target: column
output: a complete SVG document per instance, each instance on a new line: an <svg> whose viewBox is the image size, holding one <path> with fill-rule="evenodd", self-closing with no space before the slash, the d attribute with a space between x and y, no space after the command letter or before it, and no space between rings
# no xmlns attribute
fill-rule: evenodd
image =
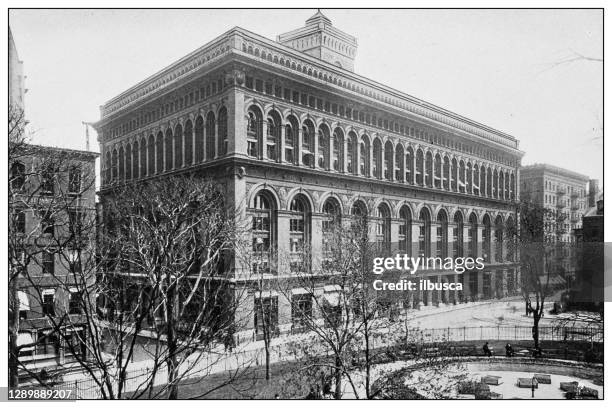
<svg viewBox="0 0 612 408"><path fill-rule="evenodd" d="M447 227L447 256L449 257L453 257L454 235L453 233L455 228L459 228L457 224L449 220Z"/></svg>
<svg viewBox="0 0 612 408"><path fill-rule="evenodd" d="M247 122L244 107L244 96L235 89L231 89L227 94L227 116L228 120L227 127L227 134L229 139L227 149L229 153L235 153L243 155L246 155L247 151L247 143L246 139L247 129ZM206 130L206 125L205 121L201 124ZM195 151L195 143L194 146L194 153Z"/></svg>
<svg viewBox="0 0 612 408"><path fill-rule="evenodd" d="M477 300L479 300L483 298L483 282L484 274L486 269L481 271L475 270L473 271L478 274L477 275L477 293L473 294Z"/></svg>
<svg viewBox="0 0 612 408"><path fill-rule="evenodd" d="M291 255L290 250L290 242L289 227L290 229L289 214L285 211L277 211L277 229L278 233L277 237L278 261L279 274L285 274L289 272L289 263Z"/></svg>
<svg viewBox="0 0 612 408"><path fill-rule="evenodd" d="M166 138L165 133L162 133L161 142L162 140L162 163L163 167L162 171L167 171L168 167L166 161L167 154L166 153Z"/></svg>
<svg viewBox="0 0 612 408"><path fill-rule="evenodd" d="M334 169L333 164L333 155L334 157L333 148L333 144L335 136L334 137L334 132L330 130L330 133L328 141L328 148L327 150L328 154L328 158L326 158L326 170L332 170ZM338 156L338 160L340 159ZM337 153L340 154L340 152Z"/></svg>
<svg viewBox="0 0 612 408"><path fill-rule="evenodd" d="M455 291L450 291L451 295L450 297L452 300L453 304L458 304L459 302L459 291L457 290L453 290ZM455 287L457 287L457 282L458 284L460 280L459 278L459 274L454 273L453 276L452 280L455 284Z"/></svg>

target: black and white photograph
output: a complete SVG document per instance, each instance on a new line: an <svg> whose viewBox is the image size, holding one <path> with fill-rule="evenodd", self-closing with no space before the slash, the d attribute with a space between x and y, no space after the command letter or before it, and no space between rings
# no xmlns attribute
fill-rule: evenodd
<svg viewBox="0 0 612 408"><path fill-rule="evenodd" d="M577 400L567 403L604 407L604 313L612 284L605 272L604 197L604 8L316 8L23 8L7 8L7 123L5 205L7 278L3 280L4 333L0 399L11 403L41 401L86 404L88 400L132 400L126 406L154 400L448 400L518 400Z"/></svg>

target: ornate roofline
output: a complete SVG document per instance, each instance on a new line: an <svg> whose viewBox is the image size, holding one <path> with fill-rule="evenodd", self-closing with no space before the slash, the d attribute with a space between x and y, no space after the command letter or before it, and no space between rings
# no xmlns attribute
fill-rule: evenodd
<svg viewBox="0 0 612 408"><path fill-rule="evenodd" d="M554 175L562 176L586 182L589 181L590 177L576 172L571 170L548 164L544 163L535 163L530 165L522 166L520 170L523 175L528 175L529 173L542 172L548 172Z"/></svg>
<svg viewBox="0 0 612 408"><path fill-rule="evenodd" d="M113 98L100 107L101 113L101 122L140 101L167 88L188 75L192 74L203 65L207 65L230 53L252 57L248 52L249 47L257 47L259 60L266 61L261 55L268 55L268 63L292 69L298 74L323 83L332 88L336 87L340 90L349 90L364 98L391 105L395 107L476 135L514 149L518 149L518 140L510 135L455 113L359 75L342 69L239 27L235 27L220 36Z"/></svg>

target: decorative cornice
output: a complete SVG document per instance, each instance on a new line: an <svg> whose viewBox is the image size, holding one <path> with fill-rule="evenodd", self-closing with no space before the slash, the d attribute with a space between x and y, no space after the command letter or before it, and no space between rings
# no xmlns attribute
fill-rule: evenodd
<svg viewBox="0 0 612 408"><path fill-rule="evenodd" d="M124 110L147 97L169 87L199 69L229 54L234 54L280 68L291 74L324 84L329 88L339 90L365 99L366 103L370 101L405 112L461 130L513 149L518 149L518 142L514 137L444 109L350 72L238 27L235 27L212 41L112 99L101 107L101 117L105 119Z"/></svg>

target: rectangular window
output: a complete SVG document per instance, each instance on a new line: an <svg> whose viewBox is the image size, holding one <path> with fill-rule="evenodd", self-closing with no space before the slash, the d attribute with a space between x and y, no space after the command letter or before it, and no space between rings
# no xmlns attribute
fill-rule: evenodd
<svg viewBox="0 0 612 408"><path fill-rule="evenodd" d="M42 302L42 308L43 314L50 316L55 316L54 304L55 298L55 290L51 289L43 290L42 297L43 297Z"/></svg>
<svg viewBox="0 0 612 408"><path fill-rule="evenodd" d="M53 252L48 251L44 251L43 253L42 251L42 263L43 273L46 274L54 274L54 267L55 257Z"/></svg>
<svg viewBox="0 0 612 408"><path fill-rule="evenodd" d="M82 312L82 298L81 293L75 290L71 290L69 300L69 314L81 314Z"/></svg>

